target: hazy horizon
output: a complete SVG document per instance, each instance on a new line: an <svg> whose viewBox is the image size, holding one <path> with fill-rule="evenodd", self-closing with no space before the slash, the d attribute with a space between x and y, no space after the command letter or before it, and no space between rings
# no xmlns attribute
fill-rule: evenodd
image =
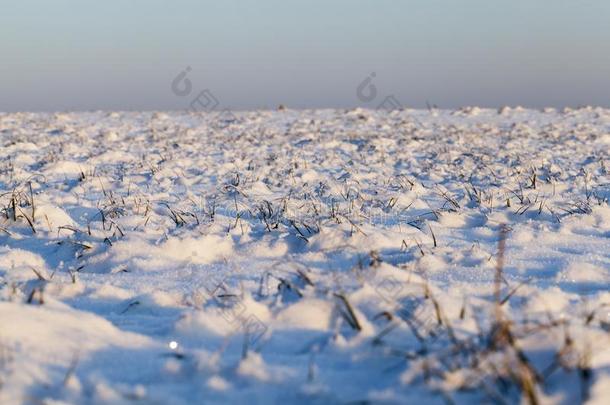
<svg viewBox="0 0 610 405"><path fill-rule="evenodd" d="M446 109L469 105L494 108L509 104L533 108L592 105L610 107L610 8L610 3L599 0L578 2L541 0L534 3L522 0L499 4L481 0L380 2L348 1L293 3L266 0L260 3L242 2L179 1L169 5L162 1L86 2L64 0L51 3L34 1L4 3L0 23L0 49L5 57L0 67L0 111L185 110L205 88L212 93L218 107L236 110L275 109L280 103L294 109L376 107L389 95L407 108L426 108L427 103ZM186 95L177 95L172 89L172 81L188 66L192 90ZM357 87L374 73L375 97L358 97Z"/></svg>

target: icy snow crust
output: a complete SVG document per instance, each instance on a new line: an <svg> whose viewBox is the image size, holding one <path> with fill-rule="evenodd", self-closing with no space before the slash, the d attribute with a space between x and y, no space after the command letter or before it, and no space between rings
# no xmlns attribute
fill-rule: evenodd
<svg viewBox="0 0 610 405"><path fill-rule="evenodd" d="M589 108L566 111L470 108L457 111L260 111L235 114L235 119L218 120L215 115L178 113L120 113L0 114L0 403L136 403L159 404L227 403L432 403L485 401L492 403L607 403L610 398L610 243L609 110Z"/></svg>

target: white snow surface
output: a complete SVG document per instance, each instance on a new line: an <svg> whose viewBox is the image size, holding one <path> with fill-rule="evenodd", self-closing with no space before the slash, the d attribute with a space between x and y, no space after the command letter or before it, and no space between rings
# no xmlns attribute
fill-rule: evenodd
<svg viewBox="0 0 610 405"><path fill-rule="evenodd" d="M381 403L610 403L610 366L610 109L588 108L537 111L518 108L414 111L330 110L237 112L232 119L219 120L215 114L122 112L0 114L0 404Z"/></svg>

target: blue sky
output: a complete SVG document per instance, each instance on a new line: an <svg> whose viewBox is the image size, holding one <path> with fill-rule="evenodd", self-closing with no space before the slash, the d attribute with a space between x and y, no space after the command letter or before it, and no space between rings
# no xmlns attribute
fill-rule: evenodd
<svg viewBox="0 0 610 405"><path fill-rule="evenodd" d="M44 111L101 109L146 110L187 108L192 96L180 97L171 92L171 80L188 65L194 92L208 88L223 106L236 109L273 108L282 103L293 108L375 106L387 95L393 95L406 107L424 107L427 101L440 107L520 105L535 107L591 104L610 107L610 2L606 0L530 0L494 1L485 0L269 1L180 1L134 0L78 1L0 1L0 111ZM372 71L379 98L367 103L356 98L356 88Z"/></svg>

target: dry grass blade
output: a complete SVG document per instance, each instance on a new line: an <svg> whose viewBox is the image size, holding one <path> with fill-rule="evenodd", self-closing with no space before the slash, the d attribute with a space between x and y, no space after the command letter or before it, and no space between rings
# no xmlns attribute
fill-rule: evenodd
<svg viewBox="0 0 610 405"><path fill-rule="evenodd" d="M342 294L334 294L340 301L342 305L340 312L348 323L354 330L361 331L362 329L361 325L356 316L353 308L346 297Z"/></svg>

